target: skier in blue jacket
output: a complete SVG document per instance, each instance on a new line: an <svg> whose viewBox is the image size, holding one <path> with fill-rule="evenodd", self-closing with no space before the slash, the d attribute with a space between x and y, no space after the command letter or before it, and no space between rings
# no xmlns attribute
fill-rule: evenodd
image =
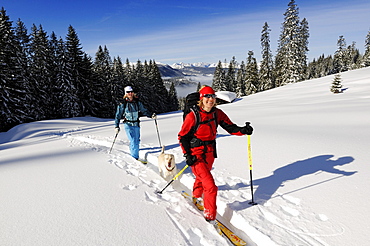
<svg viewBox="0 0 370 246"><path fill-rule="evenodd" d="M124 128L128 138L130 142L130 150L131 156L138 160L139 158L140 131L140 127L139 112L146 116L151 118L156 119L156 114L148 111L138 99L133 90L131 86L127 86L123 89L125 90L125 94L123 98L124 102L118 105L115 118L115 130L117 134L120 130L119 124L121 119L123 119Z"/></svg>

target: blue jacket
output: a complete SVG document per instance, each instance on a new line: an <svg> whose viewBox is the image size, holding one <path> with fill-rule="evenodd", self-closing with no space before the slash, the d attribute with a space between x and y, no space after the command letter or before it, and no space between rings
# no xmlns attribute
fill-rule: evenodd
<svg viewBox="0 0 370 246"><path fill-rule="evenodd" d="M138 99L134 98L133 101L128 101L126 98L125 101L119 105L118 105L115 118L115 127L119 127L119 123L121 119L123 119L123 123L133 126L140 126L139 113L140 112L144 115L148 117L151 117L152 113L148 111Z"/></svg>

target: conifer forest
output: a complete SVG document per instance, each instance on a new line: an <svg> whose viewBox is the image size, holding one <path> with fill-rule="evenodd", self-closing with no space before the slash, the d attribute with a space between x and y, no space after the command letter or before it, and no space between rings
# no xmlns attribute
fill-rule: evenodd
<svg viewBox="0 0 370 246"><path fill-rule="evenodd" d="M21 20L11 21L4 7L0 11L0 133L22 123L43 120L87 116L106 118L114 118L117 105L121 102L124 92L123 88L128 85L133 86L139 98L147 109L153 112L161 113L179 110L179 103L173 83L169 90L166 89L159 70L154 60L132 63L127 59L123 62L120 57L111 58L107 47L99 46L94 58L84 52L76 31L73 27L69 26L66 38L59 37L52 31L49 35L42 25L33 25L29 31ZM270 48L270 28L266 21L262 27L261 36L261 62L257 62L253 51L248 51L246 61L237 62L234 56L229 63L219 61L215 69L212 85L216 91L226 90L234 92L240 97L292 83L342 72L363 67L370 66L370 30L365 39L365 53L361 55L354 42L347 46L345 38L340 35L334 55L322 56L308 63L309 26L307 19L299 19L299 10L294 0L291 0L285 13L275 56Z"/></svg>

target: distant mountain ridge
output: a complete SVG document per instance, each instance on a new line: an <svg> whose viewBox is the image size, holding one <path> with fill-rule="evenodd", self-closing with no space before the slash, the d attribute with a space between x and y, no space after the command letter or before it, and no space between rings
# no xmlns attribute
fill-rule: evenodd
<svg viewBox="0 0 370 246"><path fill-rule="evenodd" d="M157 63L160 72L162 77L182 77L196 75L213 75L215 70L216 64L205 63L203 62L199 62L197 63L175 63L172 65Z"/></svg>
<svg viewBox="0 0 370 246"><path fill-rule="evenodd" d="M216 67L217 64L213 63L206 63L202 62L192 63L185 63L181 62L179 63L175 63L170 66L173 68L178 69L182 69L186 67L202 67L207 68Z"/></svg>

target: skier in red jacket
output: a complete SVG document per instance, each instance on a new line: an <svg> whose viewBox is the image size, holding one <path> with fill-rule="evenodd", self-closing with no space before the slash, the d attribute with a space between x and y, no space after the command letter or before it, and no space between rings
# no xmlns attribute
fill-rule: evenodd
<svg viewBox="0 0 370 246"><path fill-rule="evenodd" d="M200 96L197 108L186 115L178 137L181 146L185 157L187 165L191 166L192 171L195 176L195 180L193 188L193 202L199 207L203 207L201 206L203 196L204 212L204 216L207 221L214 224L217 212L216 199L218 189L212 176L211 171L214 161L217 156L216 151L216 142L217 126L219 125L229 133L233 135L251 135L253 130L248 121L245 126L240 127L233 123L223 111L216 107L216 97L215 92L210 86L203 86L199 92Z"/></svg>

